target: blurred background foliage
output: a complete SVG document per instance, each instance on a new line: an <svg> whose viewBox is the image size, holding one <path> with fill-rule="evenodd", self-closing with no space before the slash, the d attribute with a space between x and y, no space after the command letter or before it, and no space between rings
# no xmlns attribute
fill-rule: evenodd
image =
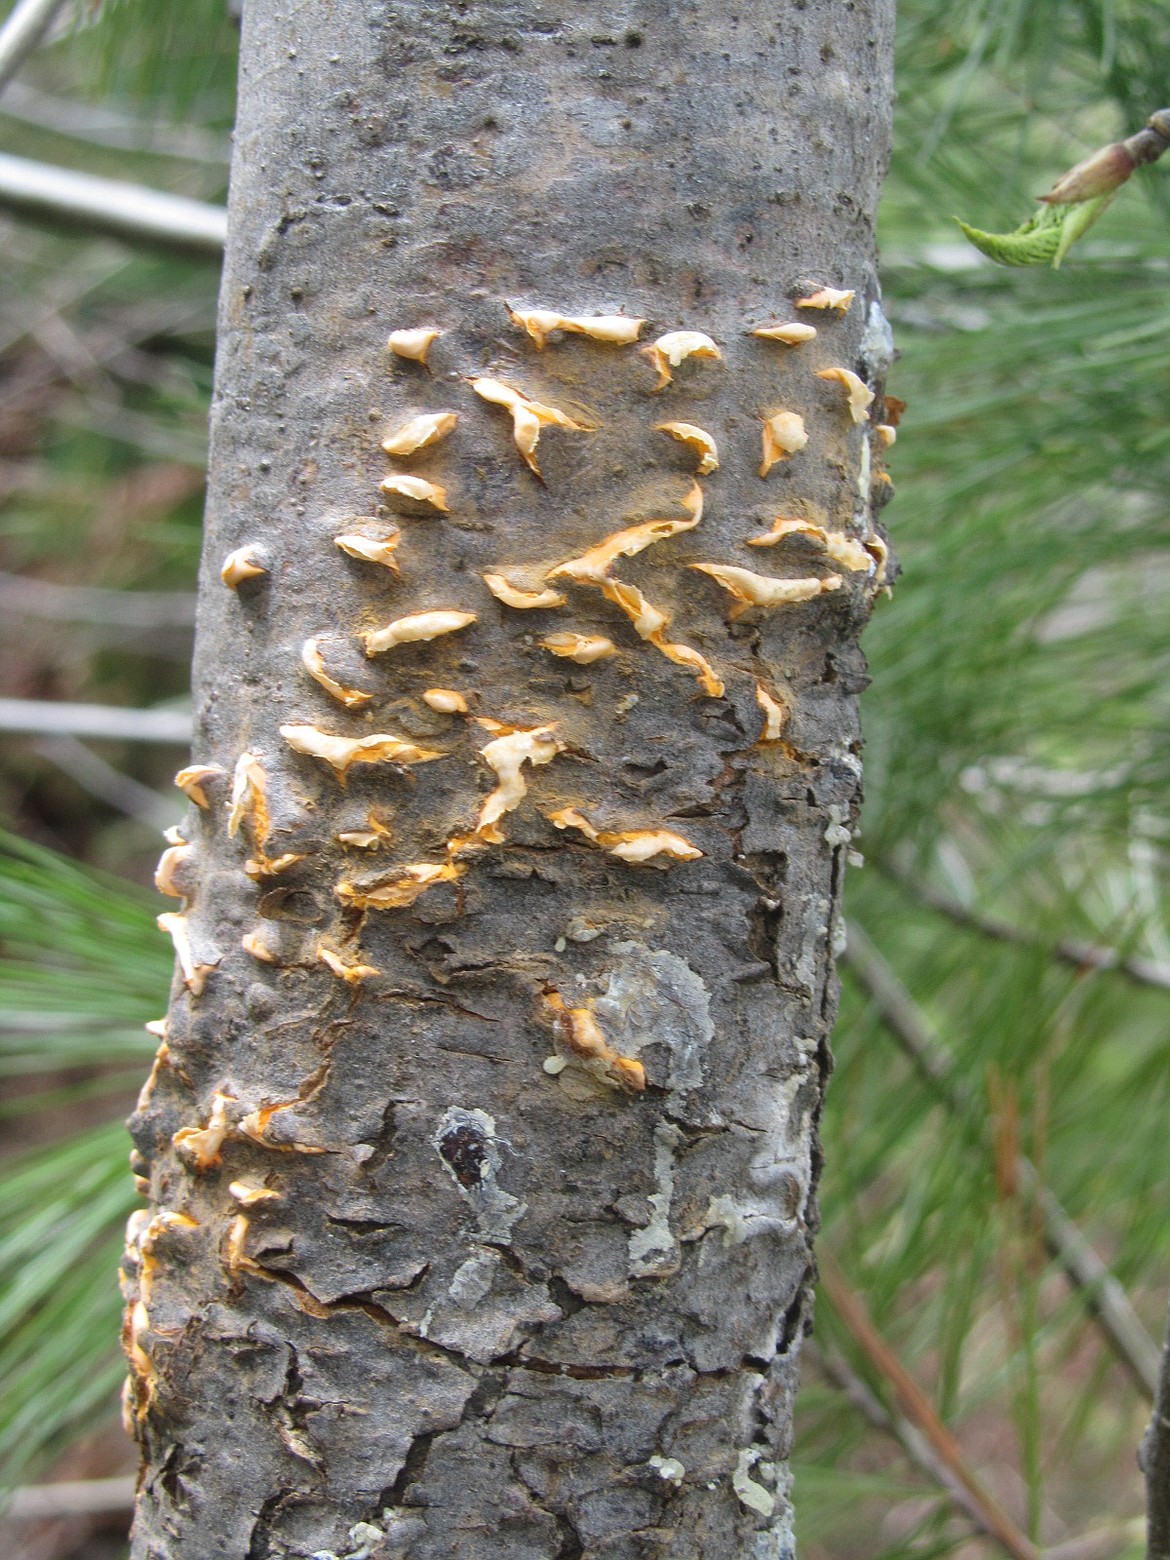
<svg viewBox="0 0 1170 1560"><path fill-rule="evenodd" d="M1016 227L1057 173L1165 105L1170 8L1140 0L901 0L896 148L880 224L887 306L902 353L889 388L910 404L891 463L899 494L885 514L905 574L868 631L867 804L850 880L837 1070L824 1119L823 1282L800 1408L795 1464L800 1544L809 1559L1047 1552L1061 1560L1106 1560L1142 1552L1142 1485L1135 1461L1170 1281L1166 1148L1170 942L1166 914L1170 672L1165 603L1170 576L1170 169L1141 172L1059 273L999 271L961 243L952 213L994 232ZM5 1193L0 1211L0 1452L6 1479L119 1472L133 1465L115 1425L118 1249L133 1195L120 1123L154 1046L137 1025L163 1012L171 962L147 889L159 825L182 811L166 789L183 750L159 744L0 736L0 983ZM216 266L35 226L0 210L0 613L5 697L184 707L214 333ZM0 146L19 154L220 202L225 193L237 37L222 0L118 0L99 16L85 3L0 96ZM124 1555L122 1536L63 1524L11 1533L29 1557ZM1132 1323L1127 1351L1099 1325L1100 1287L1069 1279L1069 1242L1079 1231L1117 1276L1114 1313ZM110 609L110 590L137 594L135 622ZM1063 1261L1053 1256L1054 1205L1067 1216Z"/></svg>

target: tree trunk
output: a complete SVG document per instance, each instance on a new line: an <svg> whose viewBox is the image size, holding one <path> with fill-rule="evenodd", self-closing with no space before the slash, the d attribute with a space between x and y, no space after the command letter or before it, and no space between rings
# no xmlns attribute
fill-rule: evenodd
<svg viewBox="0 0 1170 1560"><path fill-rule="evenodd" d="M811 1302L818 1116L827 1074L842 873L859 797L860 632L887 569L872 510L883 494L880 384L890 353L874 268L873 217L888 135L892 6L885 0L790 5L413 4L350 0L298 8L248 0L225 278L195 682L199 761L187 838L164 858L162 884L188 899L169 921L182 961L160 1060L131 1125L155 1214L132 1220L125 1271L130 1420L145 1455L134 1557L782 1557L793 1552L787 1459L799 1345ZM789 321L817 329L803 342L750 334Z"/></svg>
<svg viewBox="0 0 1170 1560"><path fill-rule="evenodd" d="M1158 1383L1152 1414L1140 1447L1138 1460L1146 1481L1147 1533L1146 1560L1170 1560L1170 1325L1161 1355Z"/></svg>

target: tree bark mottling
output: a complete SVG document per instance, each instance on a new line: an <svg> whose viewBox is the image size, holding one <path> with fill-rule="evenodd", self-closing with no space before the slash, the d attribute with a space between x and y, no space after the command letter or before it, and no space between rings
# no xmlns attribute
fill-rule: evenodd
<svg viewBox="0 0 1170 1560"><path fill-rule="evenodd" d="M872 501L884 488L876 424L889 341L879 307L871 229L889 125L889 4L448 4L247 4L195 679L198 761L216 766L170 868L194 965L176 985L164 1053L131 1125L156 1216L134 1221L126 1264L131 1417L146 1459L132 1550L137 1559L292 1556L771 1557L792 1553L787 1472L798 1349L810 1302L819 1116L836 998L831 953L860 775L857 697L866 679L857 641L880 581ZM490 595L482 574L509 570L524 586L623 527L693 517L696 450L653 428L665 420L701 424L718 442L720 469L699 478L705 513L610 570L671 618L667 633L616 587L559 579L565 606L517 610ZM543 350L507 317L504 306L647 318L637 346L555 334ZM704 561L790 579L841 578L831 594L740 616ZM282 724L353 738L381 733L443 757L355 763L345 774L285 741ZM500 380L579 423L540 430L540 480L520 458L510 411L475 394L474 376ZM543 729L519 772L526 794L489 829L480 810L507 765L479 754L511 728ZM474 612L468 627L364 659L357 637L410 613ZM419 454L387 461L379 441L414 415L450 409L456 429ZM707 332L723 355L685 357L662 392L644 345L676 329ZM760 479L761 418L784 408L803 416L809 443ZM444 486L449 512L393 499L416 513L378 511L379 482L392 469ZM398 524L397 575L334 546L362 518L367 534ZM617 653L586 666L552 656L538 641L562 631L609 637ZM348 709L302 669L302 643L315 635L329 676L374 698ZM879 392L872 422L854 423L833 365L859 373ZM439 327L426 367L385 353L389 330ZM786 318L815 323L817 339L794 348L745 333ZM745 547L783 514L838 537L797 530L770 550ZM793 307L822 285L856 290L848 313ZM267 571L226 589L218 569L240 547ZM470 713L440 713L421 698L434 687L463 693ZM361 887L381 883L409 904L363 910ZM663 829L693 846L631 862ZM714 669L678 663L660 646L690 646ZM784 712L767 742L760 686ZM448 867L429 887L403 868Z"/></svg>

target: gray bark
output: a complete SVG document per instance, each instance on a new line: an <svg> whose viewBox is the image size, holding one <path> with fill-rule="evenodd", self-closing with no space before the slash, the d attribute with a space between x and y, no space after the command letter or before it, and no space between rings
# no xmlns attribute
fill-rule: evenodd
<svg viewBox="0 0 1170 1560"><path fill-rule="evenodd" d="M1153 1411L1139 1450L1139 1463L1145 1476L1147 1516L1147 1560L1167 1560L1170 1555L1170 1326L1168 1326L1166 1341L1162 1351Z"/></svg>
<svg viewBox="0 0 1170 1560"><path fill-rule="evenodd" d="M771 1558L793 1552L787 1469L799 1345L809 1315L820 1113L836 994L831 961L850 826L859 804L859 637L880 582L872 499L881 495L880 382L890 355L873 264L873 216L889 131L891 7L885 0L791 5L395 4L358 0L301 8L248 0L225 278L195 679L196 759L218 765L172 867L195 965L176 985L164 1055L132 1121L139 1170L159 1216L135 1221L127 1251L129 1415L145 1456L132 1550L138 1560L276 1556ZM669 419L702 425L719 444L701 521L611 565L672 621L659 631L613 586L560 577L565 606L516 609L491 595L481 575L530 568L523 586L614 532L653 519L693 519L696 450L653 428ZM385 733L443 757L355 764L346 775L288 745L282 724L351 737ZM742 614L703 562L842 585L812 599ZM504 308L646 317L638 345L558 332L541 351ZM540 430L539 479L520 456L510 411L472 390L475 375L500 380L579 423ZM417 612L474 612L463 629L363 658L357 636ZM493 831L485 804L504 765L478 715L539 735ZM448 513L379 511L379 482L391 470L443 484ZM458 425L434 447L388 461L379 441L418 414L451 409ZM760 479L762 417L786 409L804 417L809 443ZM709 333L723 355L682 359L664 389L643 345L682 329ZM396 576L333 545L358 523L400 526ZM610 638L616 653L588 665L554 657L539 641L564 631ZM347 709L302 669L301 645L314 635L335 681L374 697ZM879 391L870 422L854 423L831 366L858 371ZM441 328L426 366L385 353L389 330ZM755 325L793 319L816 324L817 340L793 347L750 336ZM744 546L783 513L839 537L796 532L769 551ZM221 560L248 546L268 572L226 589ZM824 285L856 291L848 313L793 307ZM463 693L470 714L439 713L421 698L434 687ZM377 973L336 977L320 948ZM713 672L678 663L678 644L702 653ZM759 687L784 711L766 728ZM424 887L420 863L452 874Z"/></svg>

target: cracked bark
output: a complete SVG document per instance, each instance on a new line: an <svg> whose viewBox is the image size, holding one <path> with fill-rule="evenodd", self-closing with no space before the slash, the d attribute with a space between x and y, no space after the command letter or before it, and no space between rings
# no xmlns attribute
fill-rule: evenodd
<svg viewBox="0 0 1170 1560"><path fill-rule="evenodd" d="M857 641L880 581L881 389L889 352L874 268L872 221L888 133L891 15L886 0L745 7L344 3L296 8L248 0L225 278L195 678L198 762L214 765L173 877L185 894L192 967L176 984L162 1057L131 1124L156 1217L134 1221L127 1253L129 1415L145 1457L131 1552L139 1560L291 1556L730 1557L776 1560L793 1552L786 1468L800 1340L809 1316L819 1111L828 1070L839 893L860 784L857 697L866 679ZM658 637L614 586L542 575L619 530L666 516L674 530L609 571L671 617ZM730 597L701 561L792 579L843 579L830 594L729 618ZM353 738L381 734L441 756L333 766L288 745L282 724ZM504 306L647 319L636 346L559 332L542 349ZM522 416L472 390L477 375L502 382L578 423L539 429L539 477L521 456ZM356 637L413 613L474 612L472 624L365 659ZM782 513L869 547L870 567L841 568L807 529L767 552L744 547ZM417 416L448 409L459 421L441 443L387 461L379 441ZM677 329L707 333L722 355L682 357L664 388L643 346ZM809 443L759 478L763 417L800 413ZM667 419L701 425L719 446L692 526L697 447L654 430ZM366 538L400 527L393 572L333 545L362 519ZM587 665L553 657L540 640L564 632L609 638L615 652ZM448 510L390 495L379 510L379 482L392 470L443 486ZM869 421L855 423L826 366L855 370L878 393ZM506 606L481 580L494 570L528 592L555 587L565 606ZM301 645L315 635L333 681L372 698L347 707L304 670ZM532 734L518 785L482 749L511 730ZM440 329L426 365L385 353L388 331ZM752 327L789 318L817 325L817 339L795 347L750 336ZM823 285L856 291L848 313L794 307ZM266 571L225 588L220 563L246 548ZM421 697L434 688L461 693L470 713L444 713ZM243 751L259 768L238 778L236 834L228 834L232 774ZM710 662L707 688L675 653L682 644ZM516 803L488 827L484 803L496 788ZM768 736L760 687L779 705L782 731ZM362 908L381 884L399 908Z"/></svg>

